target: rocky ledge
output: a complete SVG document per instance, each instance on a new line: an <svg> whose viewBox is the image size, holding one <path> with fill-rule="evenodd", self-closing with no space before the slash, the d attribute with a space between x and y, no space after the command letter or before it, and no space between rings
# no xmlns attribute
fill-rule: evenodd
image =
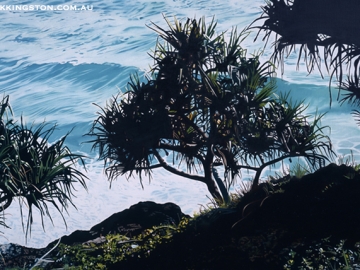
<svg viewBox="0 0 360 270"><path fill-rule="evenodd" d="M177 225L183 217L189 217L182 212L179 206L173 203L158 204L150 201L145 201L134 205L129 208L114 214L100 223L94 226L89 231L78 230L68 235L62 237L49 244L44 248L39 249L26 247L10 243L8 244L0 245L0 250L2 257L0 261L0 269L19 267L22 269L30 267L36 264L41 267L52 262L43 257L47 257L54 246L58 244L59 242L68 245L91 243L100 243L105 241L105 235L119 233L131 237L139 234L146 229L163 224L170 224ZM38 260L43 258L41 261Z"/></svg>
<svg viewBox="0 0 360 270"><path fill-rule="evenodd" d="M206 209L199 216L186 220L185 226L181 220L184 216L179 207L171 203L161 204L150 202L142 202L112 216L89 231L82 232L78 231L66 237L61 238L61 242L70 245L78 243L88 243L88 245L71 246L65 255L52 254L43 258L56 258L56 263L46 265L48 270L57 267L77 266L81 269L157 269L337 269L360 269L360 166L349 166L331 164L312 173L299 178L290 176L262 183L256 188L234 196L231 204L225 208ZM35 259L45 255L56 242L52 242L47 248L40 250L28 249L13 245L2 247L5 253L2 267L34 265ZM179 230L175 228L174 233L161 235L169 226L159 226L156 230L146 230L161 224L179 224ZM129 236L118 240L115 236L113 250L109 245L114 242L110 238L104 244L105 235L116 233ZM154 245L157 236L161 241ZM49 263L45 259L40 262ZM150 231L154 234L146 234Z"/></svg>

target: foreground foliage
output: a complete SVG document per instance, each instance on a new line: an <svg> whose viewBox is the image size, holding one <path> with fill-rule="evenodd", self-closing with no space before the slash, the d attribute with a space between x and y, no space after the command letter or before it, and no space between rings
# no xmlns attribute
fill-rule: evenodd
<svg viewBox="0 0 360 270"><path fill-rule="evenodd" d="M357 168L332 164L322 169L299 178L289 176L260 184L260 189L246 191L233 197L233 203L225 208L217 208L204 211L195 218L183 220L177 228L171 225L156 227L132 238L122 235L111 235L106 237L106 241L99 245L89 244L61 247L61 258L57 257L58 267L73 269L214 269L233 268L236 264L242 269L356 269L360 267L360 256L359 209L352 205L359 205L360 201L356 191L360 188L360 174Z"/></svg>
<svg viewBox="0 0 360 270"><path fill-rule="evenodd" d="M173 24L166 19L168 26L167 31L154 23L151 27L165 43L158 43L153 54L154 64L152 68L152 77L145 82L141 82L135 77L130 81L128 91L115 97L101 110L100 115L94 122L90 135L96 137L91 141L94 148L99 150L100 158L105 161L106 171L112 180L125 173L132 174L149 175L154 168L162 168L172 173L206 184L210 193L216 201L229 203L228 189L241 174L241 170L250 170L255 172L253 188L258 186L261 174L265 168L285 159L297 156L303 156L311 167L318 168L333 156L330 140L319 125L322 115L315 116L312 123L304 112L306 108L302 102L292 102L287 95L275 95L275 82L270 79L272 64L268 62L261 64L258 55L246 56L246 50L241 47L241 42L246 36L245 32L238 33L234 27L226 40L226 33L216 34L216 24L214 20L207 26L204 20L188 19L183 23L175 19ZM219 177L218 169L222 170L224 178ZM183 164L187 171L178 169Z"/></svg>
<svg viewBox="0 0 360 270"><path fill-rule="evenodd" d="M11 117L12 112L9 103L9 96L5 96L0 104L0 167L1 171L0 176L0 211L3 215L5 211L12 203L15 199L19 200L21 214L23 205L28 209L28 218L26 228L26 236L31 227L33 220L33 210L35 206L40 212L42 220L45 215L51 218L48 206L51 205L61 214L65 222L63 215L63 209L66 210L69 204L75 206L72 201L75 182L79 184L86 189L86 176L81 172L75 168L79 161L84 165L82 156L72 153L64 144L67 135L50 145L48 141L56 127L54 126L48 128L45 123L36 126L27 127L24 123L22 118L20 123L15 122ZM5 217L0 225L6 226Z"/></svg>
<svg viewBox="0 0 360 270"><path fill-rule="evenodd" d="M97 245L93 243L71 247L66 245L61 244L60 249L60 253L64 256L61 261L61 265L67 265L68 267L75 266L74 268L89 269L108 269L114 267L120 263L129 263L139 261L139 260L149 258L154 250L160 245L171 242L174 234L183 232L188 223L188 219L183 218L177 226L171 225L163 225L144 230L140 235L133 237L128 237L125 235L107 235L104 243Z"/></svg>

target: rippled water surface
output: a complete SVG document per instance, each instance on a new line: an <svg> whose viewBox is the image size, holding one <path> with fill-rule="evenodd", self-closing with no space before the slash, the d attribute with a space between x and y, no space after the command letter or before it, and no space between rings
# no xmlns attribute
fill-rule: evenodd
<svg viewBox="0 0 360 270"><path fill-rule="evenodd" d="M150 200L162 203L170 201L179 204L184 212L191 214L209 201L207 189L204 185L160 171L155 172L151 183L145 182L143 190L137 178L119 178L109 190L109 183L103 173L102 163L96 161L96 153L90 152L90 145L82 143L87 140L82 135L88 132L98 109L93 103L103 106L110 97L126 87L130 74L137 73L142 74L152 62L147 53L153 48L156 41L156 34L147 27L152 22L166 27L163 15L180 18L206 16L209 22L214 15L218 22L218 31L225 31L236 25L240 31L260 15L263 1L232 1L222 2L213 0L201 1L180 1L174 0L150 2L146 1L95 1L49 1L45 4L59 5L92 5L92 11L0 11L0 88L2 92L10 95L11 104L17 118L22 114L28 123L40 123L45 120L50 123L57 123L58 128L53 137L54 141L73 129L66 142L72 151L87 154L90 158L88 162L89 192L79 189L74 200L78 210L69 209L69 216L65 215L68 227L64 226L59 214L54 213L54 226L49 220L45 220L45 233L38 218L34 221L31 237L27 242L28 246L41 247L64 234L68 234L77 229L88 229L112 214L122 210L139 201ZM278 80L278 91L291 91L292 98L310 102L308 113L327 112L322 124L331 126L330 135L337 153L345 155L353 151L355 157L359 157L360 145L358 138L359 131L354 121L349 115L351 108L346 106L340 107L334 102L330 111L327 80L322 78L316 73L308 76L303 67L296 71L296 56L291 56L285 68L284 76ZM12 242L20 244L25 244L18 205L14 203L6 212L6 220L11 229L1 229L5 235L0 237L0 243ZM261 38L253 43L254 33L242 44L252 53L262 48ZM264 53L264 59L271 54L270 46ZM27 1L19 4L40 4Z"/></svg>

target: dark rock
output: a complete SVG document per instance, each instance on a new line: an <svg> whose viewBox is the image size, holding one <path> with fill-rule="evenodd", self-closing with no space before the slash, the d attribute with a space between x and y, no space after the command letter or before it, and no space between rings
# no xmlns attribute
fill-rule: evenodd
<svg viewBox="0 0 360 270"><path fill-rule="evenodd" d="M106 235L118 233L129 236L136 236L146 229L163 224L172 224L177 225L184 216L188 216L181 212L180 207L172 203L158 204L154 202L147 201L141 202L111 216L105 220L91 228L90 231L84 231L78 230L67 236L61 237L61 243L71 245L82 243L99 243L104 241ZM3 260L0 260L0 269L7 267L22 267L32 265L58 243L59 239L49 244L46 248L41 249L29 248L20 245L10 244L0 245L0 250Z"/></svg>
<svg viewBox="0 0 360 270"><path fill-rule="evenodd" d="M149 202L141 202L119 213L115 213L107 219L91 228L91 232L97 237L112 233L119 233L131 236L138 235L145 229L162 224L170 224L177 225L185 215L182 213L180 207L172 203L159 204L147 201Z"/></svg>
<svg viewBox="0 0 360 270"><path fill-rule="evenodd" d="M343 165L330 164L322 168L311 174L306 175L300 179L294 177L289 180L278 182L277 191L269 195L263 195L263 198L257 198L252 202L247 204L254 207L250 212L249 218L244 218L237 224L236 229L243 235L248 234L256 229L263 230L270 225L269 220L274 228L283 228L284 230L292 232L291 238L302 237L326 237L331 235L340 239L348 239L349 237L355 239L360 239L360 233L358 229L360 222L359 208L360 202L359 192L360 188L360 174L354 170L354 168ZM242 207L245 205L239 203L238 208ZM246 211L249 207L246 204ZM281 190L287 190L283 193Z"/></svg>
<svg viewBox="0 0 360 270"><path fill-rule="evenodd" d="M60 243L71 245L86 242L106 235L119 233L131 237L139 234L146 229L163 224L172 224L177 225L186 214L182 213L180 207L173 203L158 204L154 202L147 201L145 202L140 202L121 212L114 214L100 223L94 226L88 231L76 231L68 236L63 236ZM51 246L59 240L56 240L48 245Z"/></svg>
<svg viewBox="0 0 360 270"><path fill-rule="evenodd" d="M356 254L360 237L359 225L360 221L360 198L359 194L360 186L360 172L351 167L340 165L331 164L299 179L289 177L276 182L276 186L267 182L260 185L258 189L246 193L239 201L234 209L214 209L191 221L185 232L175 235L170 243L158 246L147 260L141 259L127 264L120 262L110 269L174 269L174 260L178 269L232 269L236 266L241 266L241 269L283 269L288 261L289 250L297 248L296 252L300 259L299 266L302 262L301 258L317 258L321 256L335 256L333 251L340 249L339 245L340 241L345 240L344 246ZM324 249L330 247L331 252L322 252L317 255L308 251L312 248L320 248L313 243L321 244ZM343 256L340 251L337 256L341 260Z"/></svg>

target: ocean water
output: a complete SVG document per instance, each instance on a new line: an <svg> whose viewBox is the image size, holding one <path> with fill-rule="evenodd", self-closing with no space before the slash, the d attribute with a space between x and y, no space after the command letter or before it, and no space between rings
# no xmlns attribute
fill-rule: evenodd
<svg viewBox="0 0 360 270"><path fill-rule="evenodd" d="M262 13L260 6L265 4L262 0L248 1L243 0L222 2L214 0L200 1L177 0L155 1L93 1L45 1L41 3L30 1L2 1L0 8L0 92L10 95L10 100L16 118L23 116L28 124L45 122L58 125L52 137L54 141L73 129L66 142L72 151L87 155L88 193L79 187L74 200L77 209L69 208L66 216L67 228L64 224L59 214L53 211L53 225L49 219L45 218L45 232L42 227L40 217L36 214L30 238L26 239L21 223L21 217L18 203L14 202L5 212L6 222L12 229L0 228L0 244L10 242L35 247L42 247L63 235L78 229L87 230L112 214L120 211L140 201L151 200L161 203L173 202L179 205L185 213L190 214L209 202L209 195L205 185L173 175L161 170L155 171L151 182L145 181L143 190L137 177L127 179L123 177L112 183L111 190L103 170L102 162L97 161L95 152L90 151L91 145L83 143L89 139L83 136L90 128L97 115L98 108L93 103L104 106L107 100L118 93L119 89L124 90L131 74L138 73L143 74L153 62L147 53L155 46L157 35L146 26L154 23L166 27L163 15L180 19L206 17L209 22L214 15L218 23L218 31L226 31L235 26L240 30L247 26ZM297 55L291 55L286 63L284 75L279 70L278 91L291 91L291 98L310 103L307 113L311 114L327 112L321 124L330 126L328 133L332 140L336 153L349 156L351 150L355 159L360 157L359 129L350 114L352 108L347 105L341 107L335 102L329 107L328 75L323 80L318 72L308 75L303 64L297 69L296 65ZM1 10L1 5L60 5L65 6L76 5L79 9L83 5L90 10L63 10L59 11L41 10ZM254 42L255 33L251 33L243 44L250 54L264 48L261 38ZM271 48L269 44L263 54L264 60L271 55ZM241 189L241 185L238 183L233 190ZM336 98L336 90L332 90Z"/></svg>

